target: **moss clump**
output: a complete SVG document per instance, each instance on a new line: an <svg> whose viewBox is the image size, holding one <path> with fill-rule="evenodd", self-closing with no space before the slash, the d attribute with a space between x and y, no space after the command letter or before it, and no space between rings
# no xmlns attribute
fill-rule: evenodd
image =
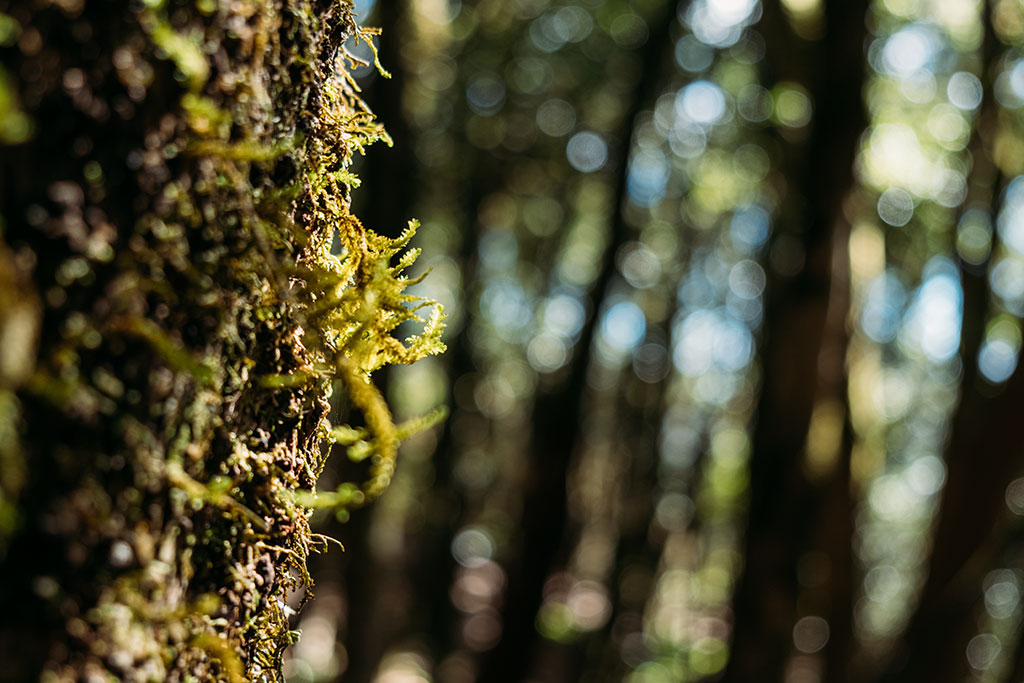
<svg viewBox="0 0 1024 683"><path fill-rule="evenodd" d="M306 556L327 541L308 527L313 508L359 506L381 494L391 478L398 440L433 417L398 426L369 376L386 363L407 363L442 349L440 308L407 294L406 270L417 256L407 248L415 223L396 241L366 230L349 211L352 156L387 135L359 99L344 41L372 37L354 23L350 0L44 1L33 4L0 1L0 115L4 128L0 158L0 571L0 679L76 680L93 677L135 680L279 680L283 650L297 637L289 628L288 595L309 584ZM367 467L364 479L318 495L315 483L334 444ZM400 324L420 320L423 332L403 342L392 336ZM327 419L332 403L343 411L339 426Z"/></svg>

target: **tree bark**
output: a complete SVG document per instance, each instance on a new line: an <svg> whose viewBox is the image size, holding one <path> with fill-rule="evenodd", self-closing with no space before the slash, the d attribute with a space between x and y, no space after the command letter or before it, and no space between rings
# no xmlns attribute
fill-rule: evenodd
<svg viewBox="0 0 1024 683"><path fill-rule="evenodd" d="M439 328L420 338L426 346L400 349L390 341L388 323L408 318L406 283L384 267L401 245L366 231L348 211L349 166L355 147L371 143L381 133L337 68L340 46L355 31L350 2L0 2L0 13L15 37L0 47L0 96L5 106L0 161L0 304L0 340L17 351L0 351L0 510L16 499L16 523L0 526L0 680L25 680L45 674L64 680L147 677L156 680L280 680L284 650L292 643L290 593L309 587L305 558L325 541L308 529L332 385L337 379L371 435L371 482L354 484L340 505L368 502L389 480L395 437L390 413L367 379L381 359L410 361L426 348L439 349ZM332 260L327 249L335 233L349 246L345 257Z"/></svg>

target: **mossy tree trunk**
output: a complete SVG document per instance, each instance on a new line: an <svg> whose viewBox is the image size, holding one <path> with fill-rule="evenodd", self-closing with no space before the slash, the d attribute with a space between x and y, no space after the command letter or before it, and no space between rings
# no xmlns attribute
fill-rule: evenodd
<svg viewBox="0 0 1024 683"><path fill-rule="evenodd" d="M278 680L284 651L297 635L290 630L288 601L309 586L306 555L327 542L308 527L312 508L361 506L381 493L393 471L396 442L419 424L397 425L369 377L380 366L438 351L442 316L436 308L421 335L400 344L390 333L424 305L403 292L415 251L390 265L412 234L390 241L366 229L348 212L351 155L386 135L358 98L347 74L346 39L369 39L353 22L350 1L292 0L0 1L0 451L0 680L117 678L129 680ZM314 485L333 444L357 464L356 482L319 496ZM348 427L331 427L328 398L337 387L345 390Z"/></svg>

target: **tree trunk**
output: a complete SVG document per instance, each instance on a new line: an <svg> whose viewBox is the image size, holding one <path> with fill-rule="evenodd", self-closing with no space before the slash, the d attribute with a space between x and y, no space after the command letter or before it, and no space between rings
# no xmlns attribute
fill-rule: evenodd
<svg viewBox="0 0 1024 683"><path fill-rule="evenodd" d="M12 21L14 38L1 47L0 98L5 104L0 163L0 303L0 358L1 510L0 537L0 679L25 681L47 670L60 680L143 677L158 680L280 679L283 651L298 635L290 629L290 594L309 585L305 557L324 540L309 530L309 505L358 505L378 495L390 476L396 436L389 412L367 378L383 362L408 361L440 346L438 324L410 348L393 345L393 320L409 319L404 283L387 263L402 245L366 231L347 211L351 152L382 134L336 66L339 47L356 30L349 2L110 2L0 2L0 13ZM323 463L329 390L336 379L342 381L353 416L366 423L355 445L370 457L369 480L317 501L312 491ZM335 228L348 253L339 261L328 254Z"/></svg>
<svg viewBox="0 0 1024 683"><path fill-rule="evenodd" d="M769 270L761 351L762 387L752 438L748 519L744 554L745 564L733 601L735 631L724 681L781 681L792 646L792 630L797 617L798 562L810 548L814 517L820 513L821 493L802 468L808 429L820 387L819 376L830 297L832 263L837 240L847 239L841 206L852 180L852 164L865 119L861 98L865 67L864 47L866 2L825 3L823 37L802 51L786 47L800 40L789 32L778 2L764 3L764 26L775 34L767 36L769 67L777 77L795 80L807 87L814 109L809 141L787 145L788 177L795 179L776 224L789 227L777 230L773 250L783 249L783 238L796 245L804 263L795 276ZM844 311L833 311L839 320L846 320Z"/></svg>

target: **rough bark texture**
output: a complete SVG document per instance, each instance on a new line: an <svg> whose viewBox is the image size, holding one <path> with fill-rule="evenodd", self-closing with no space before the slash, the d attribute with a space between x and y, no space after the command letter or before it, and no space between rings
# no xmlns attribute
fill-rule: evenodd
<svg viewBox="0 0 1024 683"><path fill-rule="evenodd" d="M0 583L0 680L27 680L46 672L57 681L111 676L128 680L279 680L284 649L297 637L289 627L289 595L309 586L306 555L327 540L308 528L313 507L355 507L375 498L389 482L397 440L416 425L396 426L368 375L385 363L410 361L439 348L440 313L433 315L423 335L401 344L389 333L416 313L401 272L416 256L411 252L389 265L411 234L390 241L364 229L348 210L351 154L385 135L347 81L343 41L359 33L348 2L309 1L0 2L0 14L12 31L0 47L0 215ZM366 470L332 494L313 493L332 441ZM336 384L344 387L350 427L330 427L328 398Z"/></svg>

